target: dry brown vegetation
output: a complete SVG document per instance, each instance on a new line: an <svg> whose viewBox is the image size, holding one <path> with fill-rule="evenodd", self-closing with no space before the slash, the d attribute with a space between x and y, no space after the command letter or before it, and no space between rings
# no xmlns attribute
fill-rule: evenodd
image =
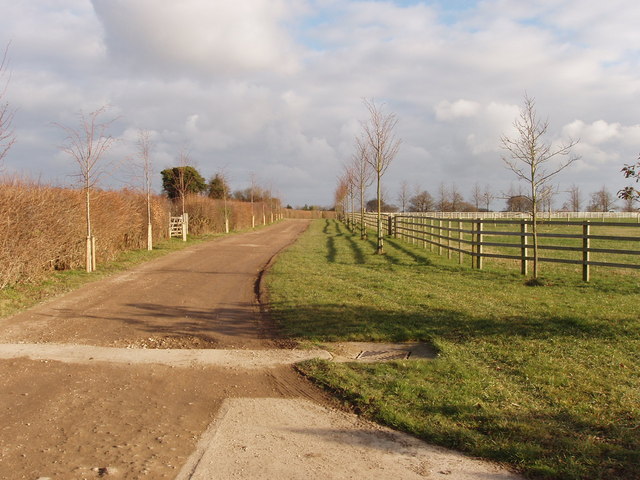
<svg viewBox="0 0 640 480"><path fill-rule="evenodd" d="M84 213L84 199L82 190L56 187L21 178L2 178L0 182L0 288L17 283L23 283L36 280L52 270L63 270L81 267L84 263L86 227ZM95 203L92 214L97 242L97 262L110 260L123 250L142 248L146 241L146 205L144 195L128 190L115 191L95 191L91 199ZM157 238L166 237L170 206L167 200L161 197L154 197L152 206L154 229Z"/></svg>
<svg viewBox="0 0 640 480"><path fill-rule="evenodd" d="M84 194L82 190L57 187L18 177L0 177L0 289L13 284L32 282L42 278L52 271L80 268L84 265L86 228L84 213ZM123 251L145 248L147 237L147 220L146 197L145 193L126 190L108 191L95 190L92 194L92 220L97 250L97 264L111 260ZM200 196L187 197L185 206L190 218L190 233L195 235L224 232L224 208L223 201ZM172 210L176 210L167 198L152 195L152 216L154 243L167 238L169 221ZM227 200L231 230L251 228L251 203ZM284 217L313 218L321 216L323 212L305 212L293 210L280 210ZM253 204L256 227L263 224L263 203L257 202ZM264 204L264 210L267 224L271 219L270 204Z"/></svg>

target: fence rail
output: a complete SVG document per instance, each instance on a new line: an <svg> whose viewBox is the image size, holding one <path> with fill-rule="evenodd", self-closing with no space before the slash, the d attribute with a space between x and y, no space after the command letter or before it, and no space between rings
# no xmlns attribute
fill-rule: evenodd
<svg viewBox="0 0 640 480"><path fill-rule="evenodd" d="M390 214L386 213L382 215L422 216L437 218L453 219L530 219L531 215L527 212L435 212L407 212ZM619 219L633 219L640 223L640 210L633 212L540 212L538 215L541 220L563 219L600 220L605 221ZM372 212L367 212L368 215L376 215Z"/></svg>
<svg viewBox="0 0 640 480"><path fill-rule="evenodd" d="M491 217L480 218L476 212L474 218L468 218L466 211L452 216L421 214L382 214L385 234L436 251L441 255L445 252L450 259L457 253L459 263L464 263L465 254L470 259L472 268L482 269L484 260L488 258L512 260L519 264L521 273L527 275L528 265L533 259L533 249L530 217L522 213L519 218ZM582 266L582 279L589 282L592 266L640 270L640 224L635 213L625 215L618 211L607 218L614 219L627 219L627 221L604 221L601 212L597 220L589 219L566 219L566 212L562 212L563 217L553 217L538 221L539 262L557 263ZM365 213L364 222L368 228L377 228L377 217L376 213ZM347 218L354 226L360 223L360 214L348 214Z"/></svg>

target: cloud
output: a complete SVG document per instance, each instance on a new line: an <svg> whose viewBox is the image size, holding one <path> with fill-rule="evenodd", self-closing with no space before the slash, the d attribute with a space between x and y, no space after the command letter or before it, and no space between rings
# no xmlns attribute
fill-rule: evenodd
<svg viewBox="0 0 640 480"><path fill-rule="evenodd" d="M206 0L183 0L179 2L164 2L160 4L155 0L92 0L96 13L104 28L106 44L114 61L125 62L132 69L170 77L193 74L214 75L226 75L267 70L271 72L290 73L297 68L296 48L282 25L296 10L293 2L286 0L244 0L240 2L213 2Z"/></svg>
<svg viewBox="0 0 640 480"><path fill-rule="evenodd" d="M442 121L450 121L459 118L473 117L477 115L480 109L480 104L477 102L461 99L460 99L452 103L448 101L444 100L437 104L435 108L436 118Z"/></svg>
<svg viewBox="0 0 640 480"><path fill-rule="evenodd" d="M576 150L584 159L573 167L570 180L588 189L624 183L619 171L623 163L633 162L640 150L640 128L636 110L628 107L640 92L639 31L640 7L635 0L611 0L613 4L567 0L555 1L483 0L459 10L450 2L299 0L271 0L158 2L153 0L53 0L49 2L20 2L0 0L0 47L11 38L12 79L5 98L17 109L15 124L18 141L4 162L8 171L26 169L45 178L60 178L68 161L57 151L62 139L49 123L73 121L75 114L108 103L121 116L111 133L123 139L113 157L126 156L133 147L131 133L142 127L155 132L155 157L159 167L168 167L185 147L206 177L226 165L234 188L246 186L250 171L282 192L288 204L329 204L342 164L349 160L360 124L367 116L361 98L375 98L398 115L402 148L383 179L391 194L405 178L424 189L435 190L440 182L455 181L463 192L476 182L505 190L513 179L501 163L500 135L510 133L525 91L535 98L541 118L550 118L550 139L581 138Z"/></svg>

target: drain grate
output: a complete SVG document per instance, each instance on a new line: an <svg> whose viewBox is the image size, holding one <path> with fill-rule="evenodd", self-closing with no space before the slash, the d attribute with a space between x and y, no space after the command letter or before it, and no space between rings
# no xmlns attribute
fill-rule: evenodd
<svg viewBox="0 0 640 480"><path fill-rule="evenodd" d="M369 351L362 351L357 355L356 360L371 361L380 361L403 360L409 358L411 352L406 350L373 350Z"/></svg>
<svg viewBox="0 0 640 480"><path fill-rule="evenodd" d="M401 342L393 343L371 342L341 342L339 343L329 344L327 349L332 352L334 361L343 362L353 361L360 362L381 362L421 359L431 359L437 356L435 349L430 344L423 342Z"/></svg>

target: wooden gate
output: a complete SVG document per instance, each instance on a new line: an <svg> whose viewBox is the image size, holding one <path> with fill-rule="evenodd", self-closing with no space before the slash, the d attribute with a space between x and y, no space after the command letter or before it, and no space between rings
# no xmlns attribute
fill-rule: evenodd
<svg viewBox="0 0 640 480"><path fill-rule="evenodd" d="M188 214L184 213L182 216L170 217L169 234L169 238L176 237L182 237L183 241L186 241L188 232Z"/></svg>

